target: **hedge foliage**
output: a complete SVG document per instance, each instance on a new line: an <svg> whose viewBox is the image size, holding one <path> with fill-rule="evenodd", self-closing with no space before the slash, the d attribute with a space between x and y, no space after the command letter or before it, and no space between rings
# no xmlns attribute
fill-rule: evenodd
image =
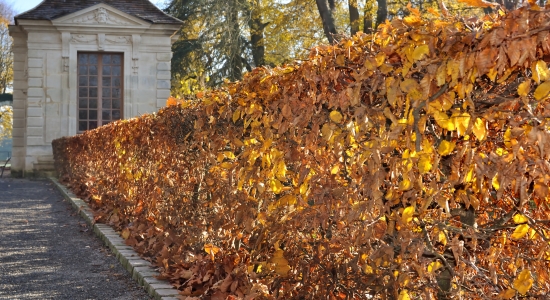
<svg viewBox="0 0 550 300"><path fill-rule="evenodd" d="M424 20L412 8L410 16L384 24L375 35L359 34L336 45L315 47L307 61L272 69L258 68L224 89L198 94L199 101L184 101L153 114L111 124L83 134L54 141L56 161L63 179L96 210L96 220L114 225L132 247L156 264L185 296L212 299L347 299L370 299L368 295L386 299L427 299L451 297L509 299L518 296L542 296L550 293L550 243L548 183L550 179L550 102L547 97L550 92L550 20L548 11L523 8L477 21L451 18Z"/></svg>

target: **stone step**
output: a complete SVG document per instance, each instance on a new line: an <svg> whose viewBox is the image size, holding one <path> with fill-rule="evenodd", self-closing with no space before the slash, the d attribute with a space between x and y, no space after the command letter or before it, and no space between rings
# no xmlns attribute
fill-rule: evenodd
<svg viewBox="0 0 550 300"><path fill-rule="evenodd" d="M53 163L54 162L54 158L53 155L42 155L37 158L38 163L45 163L49 162Z"/></svg>
<svg viewBox="0 0 550 300"><path fill-rule="evenodd" d="M57 176L57 172L54 170L36 170L35 168L31 174L25 175L28 176L38 178L56 178Z"/></svg>
<svg viewBox="0 0 550 300"><path fill-rule="evenodd" d="M53 161L51 162L38 162L33 164L34 168L32 169L36 170L51 171L55 170L55 167Z"/></svg>

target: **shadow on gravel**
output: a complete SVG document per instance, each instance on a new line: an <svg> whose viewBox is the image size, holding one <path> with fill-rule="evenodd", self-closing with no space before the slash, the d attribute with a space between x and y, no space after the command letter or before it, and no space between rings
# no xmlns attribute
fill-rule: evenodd
<svg viewBox="0 0 550 300"><path fill-rule="evenodd" d="M3 178L0 181L0 299L152 299L135 283L110 252L77 215L49 181Z"/></svg>

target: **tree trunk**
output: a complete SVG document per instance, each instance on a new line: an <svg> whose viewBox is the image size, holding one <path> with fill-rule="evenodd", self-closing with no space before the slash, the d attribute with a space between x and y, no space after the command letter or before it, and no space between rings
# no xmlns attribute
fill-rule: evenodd
<svg viewBox="0 0 550 300"><path fill-rule="evenodd" d="M350 33L352 36L356 34L360 29L359 28L359 14L357 0L348 0L349 11L350 25Z"/></svg>
<svg viewBox="0 0 550 300"><path fill-rule="evenodd" d="M252 54L255 67L259 67L265 65L265 58L264 35L264 29L266 24L262 23L261 7L260 6L259 0L252 0L251 3L249 25L251 38Z"/></svg>
<svg viewBox="0 0 550 300"><path fill-rule="evenodd" d="M387 6L387 0L377 0L378 5L376 23L376 29L380 24L384 23L387 18L388 13Z"/></svg>
<svg viewBox="0 0 550 300"><path fill-rule="evenodd" d="M242 70L241 49L240 28L238 22L238 10L237 3L231 3L234 5L229 5L227 13L228 13L227 22L228 20L229 38L229 42L230 42L228 54L229 62L228 69L229 73L228 76L231 81L236 81L242 79Z"/></svg>
<svg viewBox="0 0 550 300"><path fill-rule="evenodd" d="M373 5L369 6L369 2L371 2L372 1L367 0L365 4L364 10L363 21L363 32L368 33L372 33L373 29L373 18L372 20Z"/></svg>
<svg viewBox="0 0 550 300"><path fill-rule="evenodd" d="M327 0L315 0L321 17L324 32L330 44L334 44L334 35L337 33L336 30L333 14L328 5ZM334 3L333 0L330 2Z"/></svg>

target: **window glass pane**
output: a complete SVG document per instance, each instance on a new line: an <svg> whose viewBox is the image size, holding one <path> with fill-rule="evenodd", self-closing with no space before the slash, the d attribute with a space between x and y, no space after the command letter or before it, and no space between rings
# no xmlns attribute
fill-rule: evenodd
<svg viewBox="0 0 550 300"><path fill-rule="evenodd" d="M113 110L112 113L112 119L115 120L120 120L121 118L120 110Z"/></svg>
<svg viewBox="0 0 550 300"><path fill-rule="evenodd" d="M103 74L101 75L111 75L111 67L109 66L103 66Z"/></svg>
<svg viewBox="0 0 550 300"><path fill-rule="evenodd" d="M121 55L112 55L112 64L115 65L121 65L121 61L122 57Z"/></svg>
<svg viewBox="0 0 550 300"><path fill-rule="evenodd" d="M103 99L102 102L102 109L111 109L111 100L109 99Z"/></svg>
<svg viewBox="0 0 550 300"><path fill-rule="evenodd" d="M86 131L87 129L87 123L89 122L85 121L80 121L79 124L79 131Z"/></svg>
<svg viewBox="0 0 550 300"><path fill-rule="evenodd" d="M112 108L115 109L120 109L121 107L121 100L119 99L113 99L112 104Z"/></svg>
<svg viewBox="0 0 550 300"><path fill-rule="evenodd" d="M88 116L88 111L86 110L80 110L79 113L79 119L82 120L86 120Z"/></svg>
<svg viewBox="0 0 550 300"><path fill-rule="evenodd" d="M88 102L87 98L80 98L79 101L79 108L88 108Z"/></svg>
<svg viewBox="0 0 550 300"><path fill-rule="evenodd" d="M105 54L101 53L91 54L78 54L78 64L77 68L78 84L78 126L80 132L97 128L98 126L107 124L113 121L122 119L122 76L123 54Z"/></svg>
<svg viewBox="0 0 550 300"><path fill-rule="evenodd" d="M103 77L102 79L102 83L103 87L106 87L111 86L111 77Z"/></svg>
<svg viewBox="0 0 550 300"><path fill-rule="evenodd" d="M96 65L91 65L93 66L89 66L89 75L98 75L98 70Z"/></svg>
<svg viewBox="0 0 550 300"><path fill-rule="evenodd" d="M111 110L102 110L102 120L111 120Z"/></svg>
<svg viewBox="0 0 550 300"><path fill-rule="evenodd" d="M89 75L87 74L88 70L88 67L85 65L80 65L78 68L78 75Z"/></svg>
<svg viewBox="0 0 550 300"><path fill-rule="evenodd" d="M88 54L79 54L78 57L78 63L81 64L87 64L88 62Z"/></svg>
<svg viewBox="0 0 550 300"><path fill-rule="evenodd" d="M102 97L105 98L110 98L111 96L111 89L109 88L103 88L102 91Z"/></svg>
<svg viewBox="0 0 550 300"><path fill-rule="evenodd" d="M98 84L98 77L96 76L90 76L89 79L89 86L97 86Z"/></svg>
<svg viewBox="0 0 550 300"><path fill-rule="evenodd" d="M121 90L118 88L113 88L112 92L112 96L113 98L117 98L117 99L121 97Z"/></svg>
<svg viewBox="0 0 550 300"><path fill-rule="evenodd" d="M117 76L121 76L121 67L117 66L113 66L115 67L112 67L112 75Z"/></svg>
<svg viewBox="0 0 550 300"><path fill-rule="evenodd" d="M88 86L88 77L86 76L79 76L79 86Z"/></svg>

